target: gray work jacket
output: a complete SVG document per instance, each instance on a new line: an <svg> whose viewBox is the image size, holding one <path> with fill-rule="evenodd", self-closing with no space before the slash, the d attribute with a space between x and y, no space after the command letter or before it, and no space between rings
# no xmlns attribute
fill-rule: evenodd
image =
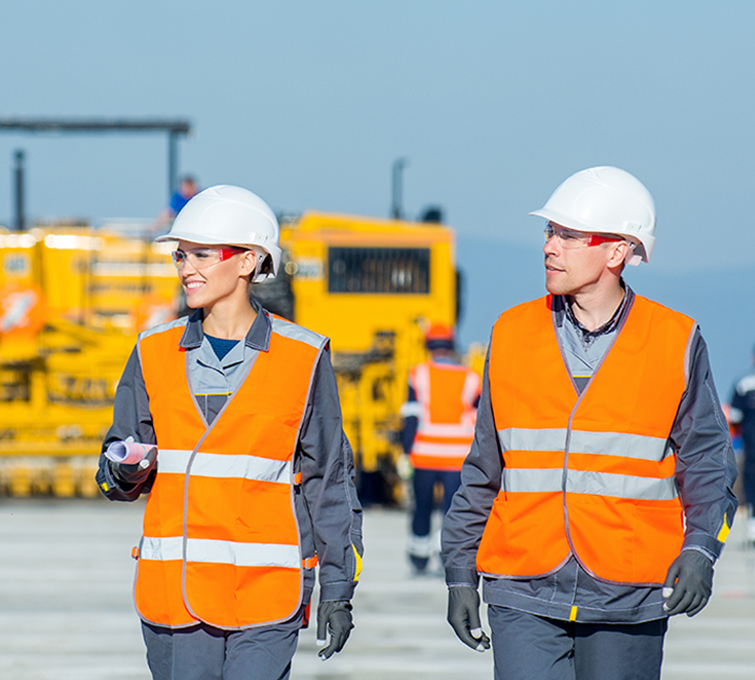
<svg viewBox="0 0 755 680"><path fill-rule="evenodd" d="M698 549L715 561L722 549L717 537L725 513L730 524L738 504L732 489L736 475L736 466L727 427L712 378L705 342L697 328L689 350L688 384L680 402L669 440L677 454L675 476L684 510L686 525L683 549ZM635 623L666 617L660 587L631 586L599 580L588 573L573 556L554 574L532 579L484 578L483 598L485 602L556 619L584 622ZM448 585L477 585L476 554L493 502L500 489L503 460L492 409L487 355L474 442L462 469L462 484L444 521L443 536L443 555ZM564 313L565 306L554 302L554 328L569 322ZM619 333L632 304L625 304L613 329ZM627 298L630 303L633 292L627 288ZM557 333L560 344L564 335Z"/></svg>
<svg viewBox="0 0 755 680"><path fill-rule="evenodd" d="M303 418L294 464L301 472L301 485L295 488L295 503L302 555L318 554L321 601L348 600L353 596L363 551L361 507L356 495L352 450L342 428L342 418L336 383L328 348L321 354L314 371L310 397ZM268 351L272 326L269 314L255 303L258 314L245 338L219 362L203 332L201 309L185 320L185 330L179 344L186 350L189 382L210 425L230 394L235 391L257 353ZM98 484L110 500L132 501L150 490L154 474L143 484L127 488L114 476L104 451L111 442L133 437L139 442L158 444L157 465L159 467L159 444L156 440L138 349L134 348L116 391L113 423L104 440L97 475ZM313 585L312 570L305 570L304 601L308 603ZM185 380L185 375L173 376L165 375L166 380Z"/></svg>

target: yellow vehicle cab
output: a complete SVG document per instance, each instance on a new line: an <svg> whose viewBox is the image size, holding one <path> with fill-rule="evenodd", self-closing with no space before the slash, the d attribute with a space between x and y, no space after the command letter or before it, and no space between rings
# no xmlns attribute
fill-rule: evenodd
<svg viewBox="0 0 755 680"><path fill-rule="evenodd" d="M399 441L400 421L399 410L406 397L408 370L425 358L424 329L431 320L452 325L456 323L458 278L456 266L454 229L436 222L415 222L309 212L280 228L285 275L255 287L255 293L267 307L302 325L330 337L346 432L355 452L362 502L390 502L399 499L395 463L401 451Z"/></svg>

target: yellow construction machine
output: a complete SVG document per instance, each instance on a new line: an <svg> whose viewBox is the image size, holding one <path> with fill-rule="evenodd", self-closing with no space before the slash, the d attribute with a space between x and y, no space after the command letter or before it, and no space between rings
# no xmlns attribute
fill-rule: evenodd
<svg viewBox="0 0 755 680"><path fill-rule="evenodd" d="M48 494L64 497L98 495L93 477L101 442L110 423L115 388L138 331L173 316L179 291L168 249L142 239L80 225L59 225L20 232L0 231L0 493L17 496Z"/></svg>
<svg viewBox="0 0 755 680"><path fill-rule="evenodd" d="M400 487L394 465L400 453L400 406L406 400L408 370L426 357L423 338L427 323L436 322L454 325L457 319L458 281L455 256L455 230L436 222L412 222L309 212L282 227L283 275L255 287L254 292L267 307L300 324L330 337L346 432L356 455L360 496L364 502L391 502L400 500ZM479 352L474 356L479 365Z"/></svg>
<svg viewBox="0 0 755 680"><path fill-rule="evenodd" d="M71 225L40 227L24 232L0 231L0 494L96 495L93 476L102 439L110 423L115 387L139 331L172 317L178 308L179 283L168 253L172 246L102 228ZM457 316L457 279L454 230L439 223L419 223L307 212L301 218L282 223L281 242L284 253L279 277L253 287L253 293L270 310L330 337L346 432L355 451L361 496L367 503L400 501L395 466L399 453L400 407L406 397L408 368L425 358L423 331L429 322L455 323ZM471 357L478 369L482 357L477 351Z"/></svg>

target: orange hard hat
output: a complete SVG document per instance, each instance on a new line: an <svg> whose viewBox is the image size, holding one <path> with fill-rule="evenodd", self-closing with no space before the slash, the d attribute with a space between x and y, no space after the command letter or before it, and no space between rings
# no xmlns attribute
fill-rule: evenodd
<svg viewBox="0 0 755 680"><path fill-rule="evenodd" d="M454 343L455 337L454 331L452 327L446 324L439 322L433 322L428 328L425 334L425 339L427 343L436 342Z"/></svg>

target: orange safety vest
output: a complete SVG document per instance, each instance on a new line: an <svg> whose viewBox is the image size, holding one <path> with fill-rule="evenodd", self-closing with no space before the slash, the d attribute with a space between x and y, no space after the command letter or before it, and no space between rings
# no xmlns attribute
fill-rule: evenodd
<svg viewBox="0 0 755 680"><path fill-rule="evenodd" d="M140 545L135 593L136 607L144 621L173 628L187 627L201 621L221 629L240 629L287 620L301 607L303 563L294 504L294 455L314 367L327 339L275 317L268 350L258 353L249 374L209 428L196 404L188 382L185 350L178 345L185 326L174 323L141 336L138 345L158 447L156 478L145 509L143 537Z"/></svg>
<svg viewBox="0 0 755 680"><path fill-rule="evenodd" d="M687 351L696 326L694 320L637 295L625 322L599 368L580 396L563 359L552 319L551 296L517 306L502 315L493 328L489 365L492 405L504 462L500 491L495 500L477 554L477 569L486 575L535 578L557 571L573 553L587 571L602 580L630 584L662 584L672 561L678 556L684 539L683 513L675 478L676 453L668 447L668 440L687 381Z"/></svg>
<svg viewBox="0 0 755 680"><path fill-rule="evenodd" d="M460 470L473 439L476 415L474 404L480 392L480 377L467 367L451 364L437 363L430 361L418 365L409 371L419 408L419 418L418 427L410 455L411 463L415 468L441 470Z"/></svg>

